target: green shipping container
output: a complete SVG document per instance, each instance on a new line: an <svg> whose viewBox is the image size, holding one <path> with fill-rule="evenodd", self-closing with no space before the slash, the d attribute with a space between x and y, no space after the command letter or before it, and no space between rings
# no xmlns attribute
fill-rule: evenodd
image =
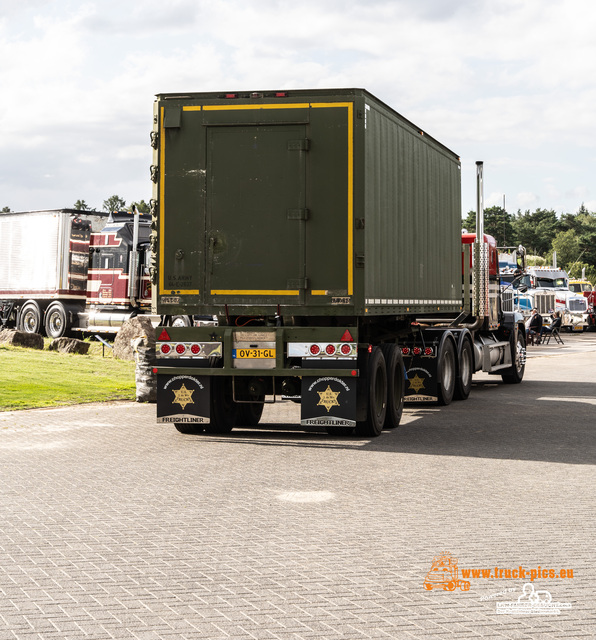
<svg viewBox="0 0 596 640"><path fill-rule="evenodd" d="M155 103L152 166L154 228L156 232L154 286L154 303L159 314L247 315L336 316L406 316L429 313L450 314L461 311L461 206L459 157L363 89L357 89L243 93L159 94Z"/></svg>

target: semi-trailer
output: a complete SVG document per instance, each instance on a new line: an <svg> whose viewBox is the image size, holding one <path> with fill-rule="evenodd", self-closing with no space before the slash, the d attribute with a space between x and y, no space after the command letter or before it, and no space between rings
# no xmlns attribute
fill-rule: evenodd
<svg viewBox="0 0 596 640"><path fill-rule="evenodd" d="M322 426L332 433L374 436L399 424L405 401L446 404L469 395L475 370L500 375L506 383L520 383L525 369L525 331L522 317L502 301L496 242L483 231L483 164L477 163L477 234L461 235L460 157L364 89L312 90L158 94L154 107L152 182L153 310L162 316L216 315L219 323L212 327L157 327L157 420L186 433L227 432L237 425L257 425L265 402L285 400L301 403L301 426Z"/></svg>

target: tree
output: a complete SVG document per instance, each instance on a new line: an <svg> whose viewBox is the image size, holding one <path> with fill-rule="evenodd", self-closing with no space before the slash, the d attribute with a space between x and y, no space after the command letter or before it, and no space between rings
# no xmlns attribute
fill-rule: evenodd
<svg viewBox="0 0 596 640"><path fill-rule="evenodd" d="M126 206L125 200L116 195L113 195L103 202L103 210L110 212L124 210Z"/></svg>
<svg viewBox="0 0 596 640"><path fill-rule="evenodd" d="M90 210L90 208L86 203L84 200L77 200L73 208L76 210L85 211Z"/></svg>
<svg viewBox="0 0 596 640"><path fill-rule="evenodd" d="M549 256L549 264L553 264L552 253L556 252L558 267L567 270L579 259L581 253L578 236L574 230L569 229L565 231L558 232L552 242L552 250Z"/></svg>
<svg viewBox="0 0 596 640"><path fill-rule="evenodd" d="M579 261L572 264L569 269L566 269L570 278L579 279L584 271L586 279L593 284L596 283L596 266L587 264L587 263Z"/></svg>
<svg viewBox="0 0 596 640"><path fill-rule="evenodd" d="M133 206L137 206L136 207L140 214L141 213L150 213L150 206L143 200L141 200L137 202L133 202L131 205L131 210Z"/></svg>
<svg viewBox="0 0 596 640"><path fill-rule="evenodd" d="M462 229L466 229L468 233L475 233L476 225L476 211L470 210L465 218L462 219Z"/></svg>
<svg viewBox="0 0 596 640"><path fill-rule="evenodd" d="M503 207L498 206L495 206L484 209L484 233L492 236L496 239L499 246L505 246L515 244L513 226L511 221L512 217ZM476 232L476 211L470 211L462 222L462 227L468 230L469 234Z"/></svg>
<svg viewBox="0 0 596 640"><path fill-rule="evenodd" d="M513 221L513 235L518 243L524 245L528 251L540 255L545 255L551 247L553 239L558 231L561 230L561 225L554 210L544 210L539 208L534 212L526 211L523 215L519 210Z"/></svg>
<svg viewBox="0 0 596 640"><path fill-rule="evenodd" d="M10 208L5 206L6 207L3 207L1 212L3 213L7 213L11 212L11 210Z"/></svg>

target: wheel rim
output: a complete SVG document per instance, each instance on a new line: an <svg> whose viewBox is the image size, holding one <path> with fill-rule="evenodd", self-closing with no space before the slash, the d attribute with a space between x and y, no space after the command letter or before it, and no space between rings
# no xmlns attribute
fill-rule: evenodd
<svg viewBox="0 0 596 640"><path fill-rule="evenodd" d="M48 328L50 333L54 336L62 333L63 327L64 326L63 319L61 315L58 311L53 311L50 315L48 322Z"/></svg>
<svg viewBox="0 0 596 640"><path fill-rule="evenodd" d="M36 333L38 329L39 321L37 312L33 309L29 309L24 313L23 324L24 330L29 333Z"/></svg>
<svg viewBox="0 0 596 640"><path fill-rule="evenodd" d="M171 326L176 327L187 327L190 325L189 324L184 318L179 316L174 319Z"/></svg>
<svg viewBox="0 0 596 640"><path fill-rule="evenodd" d="M462 352L461 369L461 374L462 384L467 387L471 379L472 374L471 355L470 348L464 347Z"/></svg>
<svg viewBox="0 0 596 640"><path fill-rule="evenodd" d="M525 366L526 354L526 350L523 344L521 337L518 337L516 346L515 365L518 374L522 372Z"/></svg>
<svg viewBox="0 0 596 640"><path fill-rule="evenodd" d="M451 349L446 349L443 360L442 375L442 381L443 387L446 391L450 389L453 385L454 377L454 362L453 353Z"/></svg>

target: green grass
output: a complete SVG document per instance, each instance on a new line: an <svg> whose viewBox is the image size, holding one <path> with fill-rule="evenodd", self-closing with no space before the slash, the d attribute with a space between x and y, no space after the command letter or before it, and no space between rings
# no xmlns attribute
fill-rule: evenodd
<svg viewBox="0 0 596 640"><path fill-rule="evenodd" d="M0 344L0 411L69 405L94 402L135 399L135 362L117 360L110 356L102 357L102 349L99 343L92 343L90 354L85 356L46 351L48 345L43 351Z"/></svg>

